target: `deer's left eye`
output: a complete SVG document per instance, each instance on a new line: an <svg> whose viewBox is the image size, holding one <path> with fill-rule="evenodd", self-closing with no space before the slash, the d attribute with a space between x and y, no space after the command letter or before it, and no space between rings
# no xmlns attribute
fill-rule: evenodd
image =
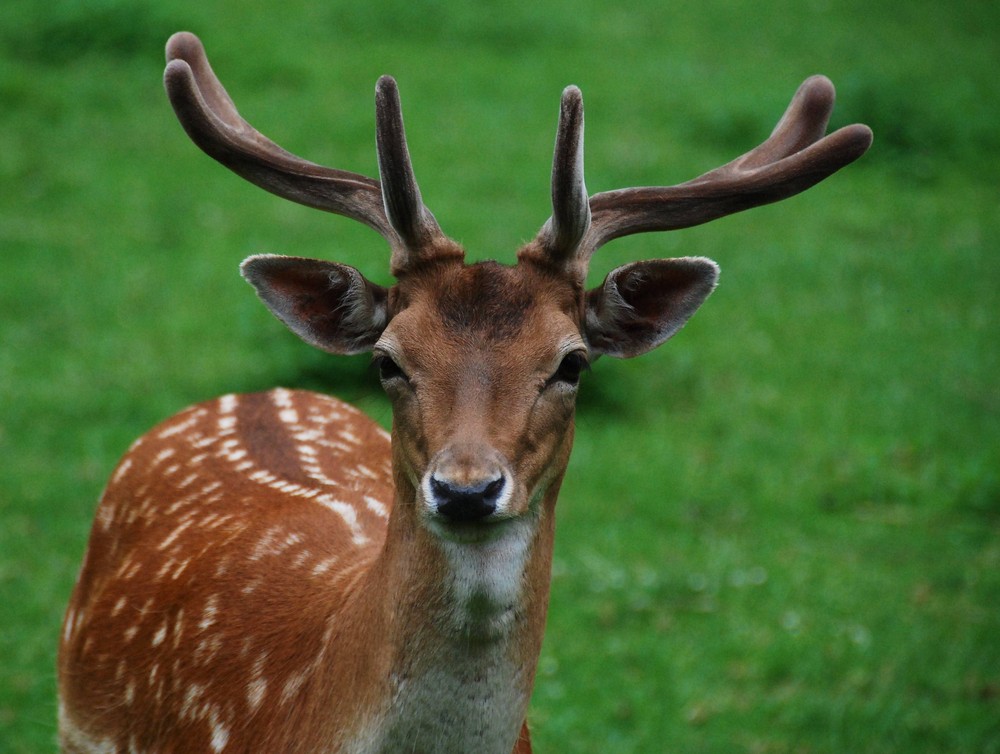
<svg viewBox="0 0 1000 754"><path fill-rule="evenodd" d="M547 385L562 384L567 386L574 387L578 385L582 372L589 369L589 362L584 351L573 351L565 356L554 374L548 380Z"/></svg>

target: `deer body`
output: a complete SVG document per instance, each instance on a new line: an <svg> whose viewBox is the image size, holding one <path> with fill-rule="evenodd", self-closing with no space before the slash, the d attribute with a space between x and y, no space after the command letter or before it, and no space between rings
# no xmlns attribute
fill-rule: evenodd
<svg viewBox="0 0 1000 754"><path fill-rule="evenodd" d="M262 394L226 397L185 411L149 433L123 458L102 499L78 590L66 619L66 661L89 670L64 688L63 705L99 711L86 719L63 719L69 751L113 750L127 744L137 751L162 751L142 726L155 719L190 751L405 751L511 751L524 715L530 686L523 655L532 653L541 615L510 615L522 576L528 540L486 542L476 551L462 585L450 583L440 546L424 537L386 549L386 532L407 502L393 506L389 438L371 420L344 403L312 393L277 390ZM455 740L420 740L421 730L431 735L438 718L480 721L473 731L451 724ZM104 737L108 713L130 720L124 732ZM344 689L368 689L377 704L363 698L338 698ZM427 653L413 656L392 649L418 641ZM355 709L368 706L366 717L354 719ZM531 600L544 612L545 598ZM518 551L505 559L504 547Z"/></svg>
<svg viewBox="0 0 1000 754"><path fill-rule="evenodd" d="M373 754L377 752L530 754L526 718L548 605L556 500L572 444L575 399L580 373L599 354L630 358L659 346L681 327L716 285L717 267L702 257L636 262L617 268L595 290L584 289L588 259L605 242L631 233L684 227L801 192L863 153L872 139L866 126L852 126L823 137L834 94L825 78L807 80L769 140L732 163L679 186L586 193L582 171L583 101L575 87L564 91L553 165L553 215L511 268L488 262L470 265L423 204L410 165L395 82L385 76L375 90L380 181L307 162L280 149L245 122L214 75L197 38L182 32L168 42L167 90L180 121L200 148L245 178L283 197L363 221L388 240L396 285L382 289L346 265L292 257L256 256L244 261L242 272L272 312L305 341L335 354L371 351L394 410L392 439L360 412L332 398L291 390L223 397L181 412L137 441L115 471L99 506L81 573L65 616L59 660L60 736L66 752L277 752Z"/></svg>

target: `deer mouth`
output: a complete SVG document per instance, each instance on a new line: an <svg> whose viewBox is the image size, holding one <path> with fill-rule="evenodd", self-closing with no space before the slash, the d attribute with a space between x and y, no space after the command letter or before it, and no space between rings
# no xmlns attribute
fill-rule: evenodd
<svg viewBox="0 0 1000 754"><path fill-rule="evenodd" d="M486 545L499 542L511 537L518 537L531 518L527 513L515 514L509 513L494 513L486 517L471 519L466 519L444 516L434 513L427 515L425 521L430 531L441 539L455 544L472 545Z"/></svg>

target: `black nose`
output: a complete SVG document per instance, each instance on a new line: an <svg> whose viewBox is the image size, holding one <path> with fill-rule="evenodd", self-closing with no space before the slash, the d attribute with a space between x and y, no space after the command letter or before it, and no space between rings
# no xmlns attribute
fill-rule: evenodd
<svg viewBox="0 0 1000 754"><path fill-rule="evenodd" d="M459 484L433 476L429 482L438 514L454 522L472 522L481 520L496 512L497 503L505 485L504 477L502 475L495 478L469 484Z"/></svg>

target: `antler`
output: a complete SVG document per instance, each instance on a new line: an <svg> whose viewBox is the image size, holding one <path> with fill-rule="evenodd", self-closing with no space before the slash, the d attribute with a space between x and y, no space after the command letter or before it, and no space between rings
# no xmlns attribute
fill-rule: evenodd
<svg viewBox="0 0 1000 754"><path fill-rule="evenodd" d="M398 93L394 79L381 77L376 90L376 131L381 181L351 172L321 166L291 154L258 132L239 114L233 102L211 68L199 38L187 32L175 33L166 44L167 64L164 75L165 88L177 116L190 138L206 153L248 181L284 198L360 221L380 233L393 248L392 269L397 275L416 259L439 253L434 244L444 237L432 214L422 203L407 150Z"/></svg>
<svg viewBox="0 0 1000 754"><path fill-rule="evenodd" d="M801 85L774 131L764 143L731 162L690 181L673 186L628 188L600 193L588 198L583 175L583 105L580 90L570 86L563 92L552 172L553 213L525 253L538 254L578 275L585 273L592 252L611 240L634 233L680 229L793 196L821 181L863 154L873 141L870 128L856 123L824 136L835 98L833 84L823 76L813 76ZM391 77L381 77L376 88L376 134L380 181L355 173L321 166L293 155L259 133L242 118L210 66L200 41L192 33L180 32L168 40L165 87L178 118L190 137L202 150L249 181L284 198L358 220L379 232L392 246L392 272L398 275L417 261L445 257L462 258L461 249L445 237L430 211L424 206L413 172L406 143L397 85Z"/></svg>
<svg viewBox="0 0 1000 754"><path fill-rule="evenodd" d="M583 150L583 135L584 119L582 94L576 86L570 86L565 89L562 95L552 174L552 194L553 214L540 233L542 242L552 255L558 257L572 256L591 226L591 211L584 179Z"/></svg>
<svg viewBox="0 0 1000 754"><path fill-rule="evenodd" d="M579 196L586 197L582 168L583 114L579 90L572 86L564 92L553 167L553 215L539 233L538 240L551 260L563 265L580 264L584 270L592 252L613 239L636 233L672 230L693 226L753 207L785 199L806 190L864 154L872 142L872 132L866 125L850 125L824 137L836 94L832 83L823 76L812 76L801 85L770 137L762 144L733 161L688 182L673 186L628 188L600 193L581 203ZM575 244L568 240L577 233Z"/></svg>

